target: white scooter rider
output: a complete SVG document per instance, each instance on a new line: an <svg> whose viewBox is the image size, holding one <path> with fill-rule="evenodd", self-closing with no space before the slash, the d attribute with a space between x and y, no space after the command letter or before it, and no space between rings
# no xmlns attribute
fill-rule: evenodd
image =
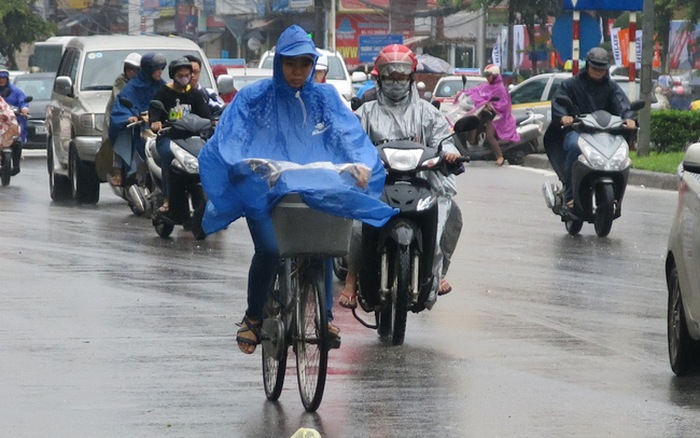
<svg viewBox="0 0 700 438"><path fill-rule="evenodd" d="M363 127L375 145L391 140L408 139L434 147L443 139L451 134L449 126L443 114L427 101L419 97L414 76L417 65L417 60L413 52L405 45L393 44L381 50L375 62L375 69L378 73L377 88L377 100L365 102L356 112ZM454 175L445 176L431 171L429 177L434 190L440 195L437 235L441 245L436 245L433 272L436 279L443 278L460 234L462 226L461 212L452 198L457 193ZM357 307L356 290L356 280L358 260L360 251L359 227L355 226L348 260L348 271L344 289L338 302L342 307L353 308ZM459 152L450 139L442 143L446 161L454 164L460 157ZM431 294L430 306L435 300L436 295L443 295L451 291L451 286L444 280L435 283L435 289Z"/></svg>

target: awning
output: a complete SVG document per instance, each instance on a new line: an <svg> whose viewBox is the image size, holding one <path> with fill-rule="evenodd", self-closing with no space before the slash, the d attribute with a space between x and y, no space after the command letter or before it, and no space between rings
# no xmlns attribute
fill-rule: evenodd
<svg viewBox="0 0 700 438"><path fill-rule="evenodd" d="M409 46L417 44L423 41L432 38L429 36L416 36L405 39L403 44L407 46Z"/></svg>
<svg viewBox="0 0 700 438"><path fill-rule="evenodd" d="M248 26L249 21L250 22L251 18L247 16L232 16L224 16L222 17L226 27L233 36L237 38L241 38L249 31Z"/></svg>

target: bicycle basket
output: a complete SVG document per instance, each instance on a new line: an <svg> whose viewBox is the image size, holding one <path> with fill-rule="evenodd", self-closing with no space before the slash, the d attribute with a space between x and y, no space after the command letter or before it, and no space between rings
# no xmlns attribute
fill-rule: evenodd
<svg viewBox="0 0 700 438"><path fill-rule="evenodd" d="M306 205L297 193L286 195L272 211L272 219L281 257L287 257L306 254L324 255L336 257L344 256L348 253L351 235L352 220L328 214L311 208Z"/></svg>

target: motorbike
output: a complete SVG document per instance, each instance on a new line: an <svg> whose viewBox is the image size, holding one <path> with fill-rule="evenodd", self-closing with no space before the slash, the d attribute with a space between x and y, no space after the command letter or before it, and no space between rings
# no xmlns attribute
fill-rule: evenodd
<svg viewBox="0 0 700 438"><path fill-rule="evenodd" d="M579 144L582 153L572 167L572 177L574 208L569 208L565 202L565 190L563 184L558 187L546 180L542 188L546 204L565 224L567 232L571 235L579 234L584 222L594 224L596 234L600 237L605 237L610 233L613 221L622 215L622 203L626 188L631 164L629 157L629 146L625 136L635 132L625 127L624 120L603 110L595 111L589 114L578 114L571 99L565 96L558 96L556 102L566 108L570 115L574 117L572 128L580 133ZM557 145L559 154L552 150L553 146L545 145L546 152L560 180L564 182L563 165L555 162L565 159L558 156L561 152L561 146ZM645 101L636 101L631 103L631 110L636 111L644 107Z"/></svg>
<svg viewBox="0 0 700 438"><path fill-rule="evenodd" d="M187 114L179 119L166 123L165 127L158 132L157 136L169 137L171 150L174 156L172 163L170 181L169 212L163 213L153 208L152 223L158 235L164 238L170 237L175 225L183 225L184 229L192 232L196 239L201 240L206 236L201 227L201 222L207 202L207 197L200 182L198 156L207 139L213 134L212 121L193 114ZM156 145L157 137L151 137L146 144L146 161L153 185L152 197L157 205L162 204L163 179L159 156ZM162 103L158 101L152 101L149 109L167 113Z"/></svg>
<svg viewBox="0 0 700 438"><path fill-rule="evenodd" d="M146 216L152 210L153 202L152 188L153 184L151 178L148 174L144 165L142 169L140 169L135 173L125 178L120 186L110 184L111 189L119 197L126 201L132 213L138 216ZM137 121L127 124L126 129L135 130L134 135L138 134L145 142L156 135L148 128L142 129L142 127L148 123L148 111L134 114L138 119ZM125 108L133 109L133 104L128 98L120 97L119 101Z"/></svg>
<svg viewBox="0 0 700 438"><path fill-rule="evenodd" d="M5 147L0 147L0 185L5 186L10 185L11 177L17 173L13 171L13 161L17 161L21 159L22 146L21 137L21 132L18 132L13 138L12 144ZM10 106L16 118L18 119L27 117L26 115L22 114L20 108L12 105ZM24 102L28 103L33 100L33 96L26 96Z"/></svg>
<svg viewBox="0 0 700 438"><path fill-rule="evenodd" d="M442 148L443 142L457 133L474 129L474 118L465 118L455 123L455 133L441 140L436 149L408 140L393 140L377 146L380 157L384 164L387 174L381 200L400 211L379 229L363 223L362 236L362 260L359 267L358 302L364 311L375 314L375 325L369 324L353 311L354 316L366 327L376 329L382 337L391 337L393 345L401 345L404 341L408 310L417 313L432 305L435 298L431 292L436 290L440 279L433 276L433 263L435 247L439 243L437 238L438 220L438 198L429 181L430 173L437 172L447 175L451 172L458 173L444 159ZM470 160L466 157L461 157L458 167Z"/></svg>
<svg viewBox="0 0 700 438"><path fill-rule="evenodd" d="M450 123L463 117L468 116L477 118L479 123L475 131L457 136L464 155L469 156L472 161L489 160L496 160L495 154L486 142L485 127L487 122L498 116L486 108L487 103L477 107L469 96L465 93L460 93L456 99L456 105L446 116ZM538 139L544 130L544 115L538 114L533 110L527 110L524 117L516 119L516 132L520 135L520 140L516 142L499 142L504 158L512 165L522 165L526 155L537 152L538 146ZM494 97L489 102L494 102L501 99Z"/></svg>

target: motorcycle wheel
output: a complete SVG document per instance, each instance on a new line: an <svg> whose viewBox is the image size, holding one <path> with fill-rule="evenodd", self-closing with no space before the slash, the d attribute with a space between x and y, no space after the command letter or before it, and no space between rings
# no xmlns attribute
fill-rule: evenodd
<svg viewBox="0 0 700 438"><path fill-rule="evenodd" d="M581 230L583 225L583 221L579 220L574 220L570 219L565 221L565 226L568 233L573 236L573 235L577 235Z"/></svg>
<svg viewBox="0 0 700 438"><path fill-rule="evenodd" d="M521 150L518 150L506 155L506 158L509 164L514 165L521 165L524 163L526 154L525 153L525 152Z"/></svg>
<svg viewBox="0 0 700 438"><path fill-rule="evenodd" d="M605 237L610 233L614 215L614 194L613 187L607 183L596 187L596 208L594 220L595 230L598 237Z"/></svg>
<svg viewBox="0 0 700 438"><path fill-rule="evenodd" d="M406 327L410 292L411 294L411 280L410 257L410 252L408 248L401 248L398 253L395 296L393 308L393 322L392 344L396 346L403 344L405 336Z"/></svg>
<svg viewBox="0 0 700 438"><path fill-rule="evenodd" d="M341 281L345 281L347 274L347 260L343 257L337 257L333 259L333 270L336 277Z"/></svg>
<svg viewBox="0 0 700 438"><path fill-rule="evenodd" d="M8 151L2 151L2 160L1 158L2 164L0 170L0 181L3 187L9 185L11 177L11 154L8 149Z"/></svg>

